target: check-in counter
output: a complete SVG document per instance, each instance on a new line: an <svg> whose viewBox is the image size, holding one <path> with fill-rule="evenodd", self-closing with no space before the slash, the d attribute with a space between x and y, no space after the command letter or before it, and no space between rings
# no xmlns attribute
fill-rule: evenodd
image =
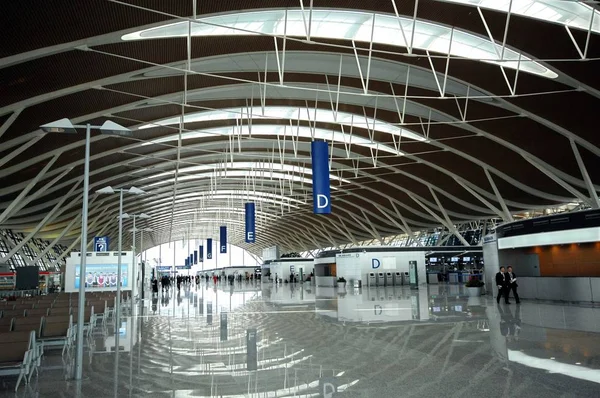
<svg viewBox="0 0 600 398"><path fill-rule="evenodd" d="M449 283L454 284L458 284L459 282L459 274L456 272L451 272L447 275L449 275Z"/></svg>
<svg viewBox="0 0 600 398"><path fill-rule="evenodd" d="M439 284L439 274L437 273L427 273L428 281L429 284Z"/></svg>
<svg viewBox="0 0 600 398"><path fill-rule="evenodd" d="M600 303L600 277L517 277L519 297L525 299L533 299L559 301L591 303Z"/></svg>

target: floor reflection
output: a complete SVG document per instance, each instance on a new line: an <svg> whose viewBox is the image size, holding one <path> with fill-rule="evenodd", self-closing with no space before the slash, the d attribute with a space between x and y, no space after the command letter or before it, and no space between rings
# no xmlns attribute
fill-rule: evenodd
<svg viewBox="0 0 600 398"><path fill-rule="evenodd" d="M56 351L47 353L39 376L30 385L20 389L17 396L46 397L146 397L252 397L319 396L325 385L349 397L393 397L403 395L429 397L444 394L458 397L545 396L597 397L600 386L600 309L523 301L521 305L497 305L492 297L469 297L460 285L440 285L415 291L403 286L356 289L323 288L310 285L279 285L254 283L218 284L210 283L183 287L149 298L123 317L116 335L114 326L95 331L86 348L85 379L80 384L66 379L73 362ZM4 379L1 396L14 396L12 379Z"/></svg>

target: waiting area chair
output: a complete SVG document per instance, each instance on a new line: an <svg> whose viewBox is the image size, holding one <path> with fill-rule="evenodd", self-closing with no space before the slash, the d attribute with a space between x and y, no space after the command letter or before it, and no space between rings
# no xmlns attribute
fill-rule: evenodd
<svg viewBox="0 0 600 398"><path fill-rule="evenodd" d="M18 375L17 383L14 390L17 391L20 384L24 378L27 385L28 384L34 371L38 372L38 367L39 363L36 359L36 340L34 331L25 332L12 332L0 333L0 376Z"/></svg>

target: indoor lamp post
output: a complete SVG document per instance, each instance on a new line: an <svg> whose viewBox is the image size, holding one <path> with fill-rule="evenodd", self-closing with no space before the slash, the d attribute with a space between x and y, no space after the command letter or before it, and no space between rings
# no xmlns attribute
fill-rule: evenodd
<svg viewBox="0 0 600 398"><path fill-rule="evenodd" d="M85 306L85 278L87 254L87 233L89 178L90 148L91 129L95 129L104 134L122 136L131 136L132 134L130 130L118 124L108 120L100 126L88 124L78 125L73 125L69 119L65 118L40 126L44 132L51 133L61 133L76 134L78 129L85 129L86 133L85 142L84 175L83 198L81 238L81 254L80 267L79 290L76 353L76 362L74 372L74 379L78 380L82 379L83 359L84 327L83 322Z"/></svg>
<svg viewBox="0 0 600 398"><path fill-rule="evenodd" d="M147 253L144 249L143 241L144 239L144 231L149 233L154 231L150 228L143 228L138 231L140 231L140 261L142 265L141 270L141 279L140 300L144 300L145 296L144 292L145 274L146 259ZM142 253L144 253L144 259L142 259Z"/></svg>
<svg viewBox="0 0 600 398"><path fill-rule="evenodd" d="M136 247L136 231L137 233L136 224L136 219L150 219L151 217L145 213L135 214L129 214L125 213L122 218L133 218L133 229L131 230L133 234L132 239L132 245L133 271L131 276L132 280L132 290L131 311L133 315L135 295L136 294L137 274Z"/></svg>
<svg viewBox="0 0 600 398"><path fill-rule="evenodd" d="M121 302L121 295L122 273L121 267L122 261L122 225L124 216L123 209L123 196L124 192L136 195L144 194L147 192L135 187L131 187L128 189L122 188L114 189L110 186L98 190L97 193L102 194L113 194L119 191L119 213L118 217L119 221L118 226L118 258L117 281L117 300L115 306L115 334L119 333Z"/></svg>

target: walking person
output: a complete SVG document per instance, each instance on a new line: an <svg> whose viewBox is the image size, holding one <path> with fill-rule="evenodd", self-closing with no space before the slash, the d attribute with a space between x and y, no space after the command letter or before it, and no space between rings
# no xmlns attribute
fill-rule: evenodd
<svg viewBox="0 0 600 398"><path fill-rule="evenodd" d="M509 280L508 289L506 294L508 299L508 295L509 295L511 290L512 290L516 303L519 304L520 300L519 296L517 292L517 287L518 287L516 274L513 271L513 270L512 266L508 266L507 268Z"/></svg>
<svg viewBox="0 0 600 398"><path fill-rule="evenodd" d="M505 304L510 304L508 300L508 294L509 284L508 275L505 271L505 267L501 265L500 270L496 275L495 279L498 290L497 303L499 304L501 296L504 296Z"/></svg>

